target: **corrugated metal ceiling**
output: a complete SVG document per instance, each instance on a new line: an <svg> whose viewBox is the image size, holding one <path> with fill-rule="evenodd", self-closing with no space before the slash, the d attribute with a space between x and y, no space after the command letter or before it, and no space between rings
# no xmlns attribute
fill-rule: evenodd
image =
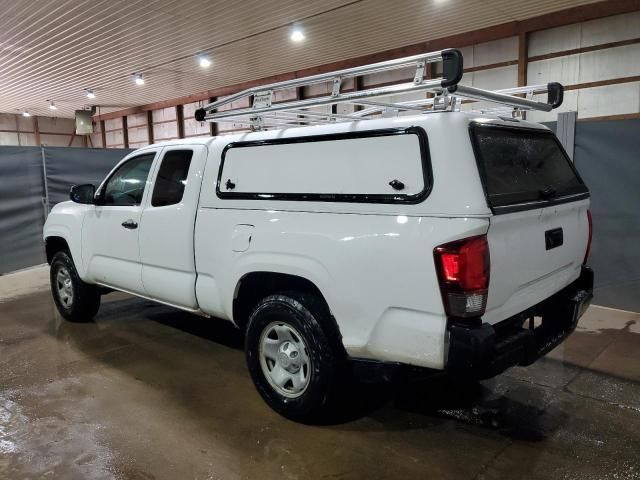
<svg viewBox="0 0 640 480"><path fill-rule="evenodd" d="M189 95L215 88L346 59L547 13L592 2L576 0L465 0L327 0L319 1L285 0L46 0L40 1L0 0L0 112L28 111L38 115L52 115L46 100L53 100L58 108L56 116L72 116L75 110L90 102L82 93L85 88L92 88L97 97L93 102L102 106L103 112ZM293 23L301 25L307 38L296 44L288 40ZM197 65L196 56L200 51L209 53L214 63L207 71ZM144 86L135 86L132 77L133 72L143 72L146 82Z"/></svg>

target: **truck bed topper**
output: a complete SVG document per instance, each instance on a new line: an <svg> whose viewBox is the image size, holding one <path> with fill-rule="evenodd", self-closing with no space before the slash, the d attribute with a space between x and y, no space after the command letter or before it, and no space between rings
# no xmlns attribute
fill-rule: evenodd
<svg viewBox="0 0 640 480"><path fill-rule="evenodd" d="M446 49L417 55L249 88L206 105L194 113L197 121L228 122L247 125L256 130L293 126L325 124L330 122L364 120L397 114L408 111L424 113L459 110L462 103L489 102L491 107L482 106L474 111L481 113L508 114L515 116L526 110L550 111L562 104L564 87L559 83L519 87L492 91L460 84L464 70L462 53L456 49ZM370 74L404 69L415 66L413 82L343 91L343 80ZM329 82L333 83L330 94L312 98L289 100L277 103L273 101L275 92ZM417 100L399 101L379 100L380 97L396 97L416 92L428 92L434 95ZM436 78L427 78L427 64L439 63L443 74ZM352 113L338 113L336 108L316 108L333 106L339 104L350 104L356 106ZM243 99L249 99L250 107L220 108ZM534 100L533 95L547 93L547 103Z"/></svg>

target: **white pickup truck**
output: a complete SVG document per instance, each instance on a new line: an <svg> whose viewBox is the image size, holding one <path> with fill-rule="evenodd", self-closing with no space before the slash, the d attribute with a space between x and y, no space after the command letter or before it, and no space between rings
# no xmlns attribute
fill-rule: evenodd
<svg viewBox="0 0 640 480"><path fill-rule="evenodd" d="M258 132L223 137L182 139L140 148L123 159L98 187L83 185L72 188L71 201L55 205L43 228L53 297L62 316L73 321L90 320L98 311L101 293L113 288L204 316L228 319L244 332L247 365L258 390L269 405L288 418L306 421L321 415L340 395L339 383L350 365L410 366L490 377L513 365L528 365L567 338L592 297L593 274L586 264L591 235L589 192L553 133L540 124L454 112L439 113Z"/></svg>

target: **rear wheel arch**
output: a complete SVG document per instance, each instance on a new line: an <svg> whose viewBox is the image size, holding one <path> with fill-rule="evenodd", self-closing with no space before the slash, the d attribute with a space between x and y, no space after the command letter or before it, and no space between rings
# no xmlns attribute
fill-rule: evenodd
<svg viewBox="0 0 640 480"><path fill-rule="evenodd" d="M261 300L271 295L292 292L302 293L312 295L320 300L327 309L327 319L323 327L327 334L337 347L343 350L342 337L337 323L331 312L328 302L318 287L311 281L306 278L296 275L276 272L260 271L246 274L238 281L234 293L232 319L242 331L246 328L250 316Z"/></svg>

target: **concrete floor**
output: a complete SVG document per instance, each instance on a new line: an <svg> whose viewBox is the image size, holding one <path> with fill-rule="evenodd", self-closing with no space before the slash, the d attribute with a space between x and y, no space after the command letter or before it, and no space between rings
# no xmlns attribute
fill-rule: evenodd
<svg viewBox="0 0 640 480"><path fill-rule="evenodd" d="M497 378L472 385L462 385L441 379L406 385L393 392L383 388L369 390L353 401L352 419L336 425L313 427L288 422L270 410L256 393L246 370L239 335L224 322L204 319L120 294L108 295L94 324L70 324L59 318L46 287L45 269L0 278L0 479L8 479L267 479L480 478L640 479L640 315L592 307L582 319L579 329L568 341L529 369L515 368Z"/></svg>

